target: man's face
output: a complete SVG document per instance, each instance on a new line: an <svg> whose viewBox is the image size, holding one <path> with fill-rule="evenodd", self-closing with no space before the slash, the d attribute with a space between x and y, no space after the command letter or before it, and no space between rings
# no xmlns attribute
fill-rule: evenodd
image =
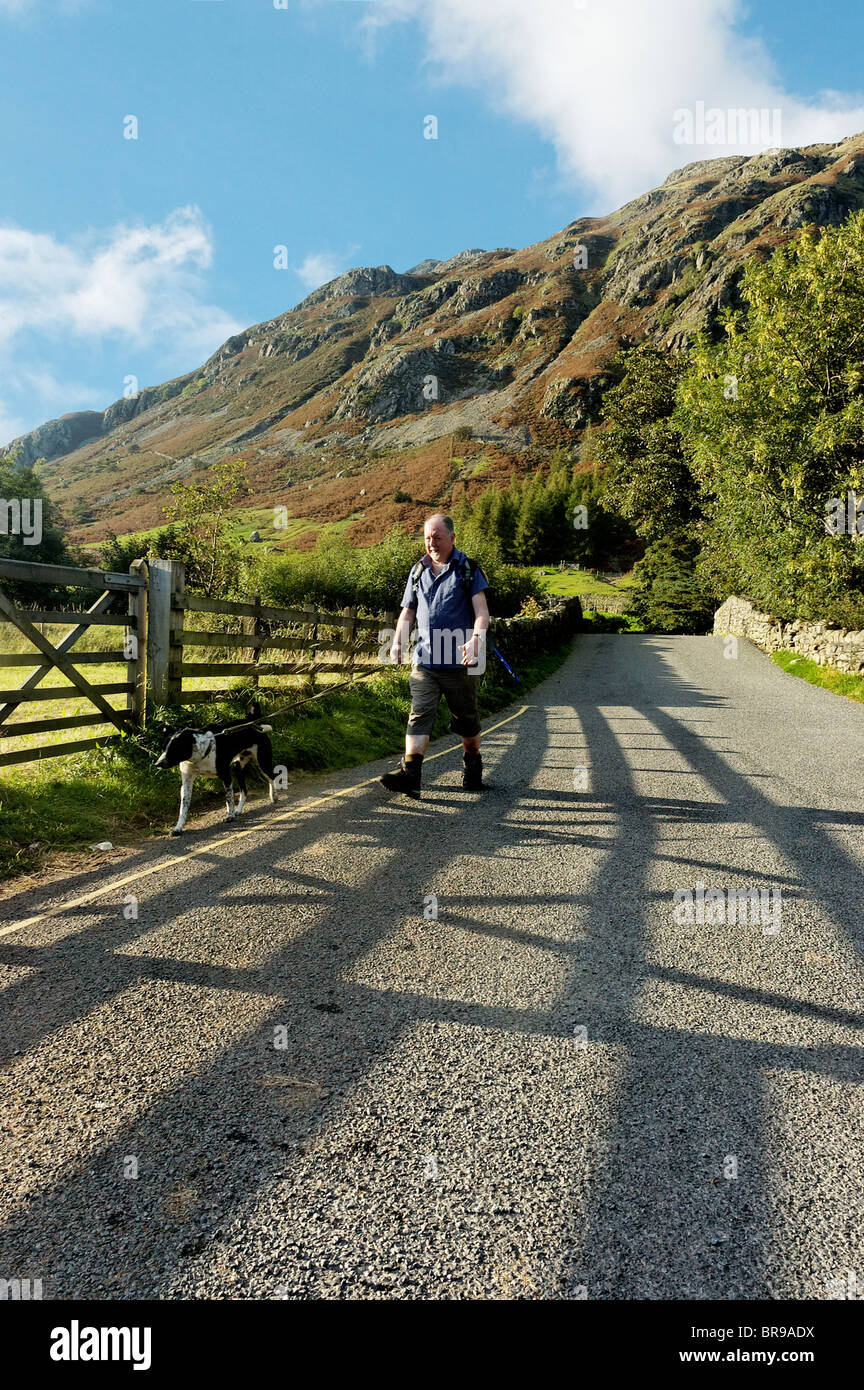
<svg viewBox="0 0 864 1390"><path fill-rule="evenodd" d="M424 530L424 540L427 553L435 563L446 563L454 548L454 538L449 532L442 521L434 521L427 524Z"/></svg>

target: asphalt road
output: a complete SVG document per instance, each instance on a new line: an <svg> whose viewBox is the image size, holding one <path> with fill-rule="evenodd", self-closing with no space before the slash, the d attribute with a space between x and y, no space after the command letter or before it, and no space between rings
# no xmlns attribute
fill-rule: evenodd
<svg viewBox="0 0 864 1390"><path fill-rule="evenodd" d="M428 761L419 805L364 783L393 761L322 779L272 810L259 799L237 831L213 818L192 820L185 840L151 843L117 865L3 901L0 924L1 1277L42 1278L44 1297L287 1298L824 1299L864 1285L862 1140L864 876L863 708L786 675L746 643L728 660L721 639L582 636L557 675L496 718L484 745L489 791L462 793L456 750ZM674 894L705 889L764 889L756 922L723 905L728 921L685 922Z"/></svg>

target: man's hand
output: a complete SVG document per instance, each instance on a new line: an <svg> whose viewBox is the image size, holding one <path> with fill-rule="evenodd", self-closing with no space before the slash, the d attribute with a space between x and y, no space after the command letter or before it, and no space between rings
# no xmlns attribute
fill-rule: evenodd
<svg viewBox="0 0 864 1390"><path fill-rule="evenodd" d="M458 649L462 654L461 664L467 666L476 664L479 660L480 652L480 642L485 639L485 633L474 633L470 639L462 646Z"/></svg>
<svg viewBox="0 0 864 1390"><path fill-rule="evenodd" d="M390 659L393 664L401 664L403 659L403 653L405 646L409 641L415 616L413 609L403 609L400 613L394 633L393 641L390 652Z"/></svg>

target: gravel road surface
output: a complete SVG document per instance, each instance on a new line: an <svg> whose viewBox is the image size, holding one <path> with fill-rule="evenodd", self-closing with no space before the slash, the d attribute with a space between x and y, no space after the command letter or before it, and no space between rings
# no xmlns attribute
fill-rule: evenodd
<svg viewBox="0 0 864 1390"><path fill-rule="evenodd" d="M419 805L368 783L394 760L306 783L272 809L260 798L237 828L199 817L182 840L157 840L79 877L7 897L0 906L0 1278L42 1278L44 1298L825 1299L864 1285L862 945L864 941L864 708L786 675L745 641L730 659L721 639L583 635L556 675L495 718L484 748L489 790L463 793L452 739L432 748ZM762 890L747 901L728 897L733 889ZM698 888L716 890L700 914Z"/></svg>

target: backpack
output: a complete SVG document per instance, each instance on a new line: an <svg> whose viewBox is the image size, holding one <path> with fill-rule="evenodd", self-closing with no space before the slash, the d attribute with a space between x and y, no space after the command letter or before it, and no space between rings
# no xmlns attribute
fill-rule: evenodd
<svg viewBox="0 0 864 1390"><path fill-rule="evenodd" d="M460 563L458 572L460 585L468 607L472 607L471 602L474 578L479 566L477 562L465 556ZM417 607L417 591L424 566L422 560L416 563L411 572L411 596L413 606Z"/></svg>

